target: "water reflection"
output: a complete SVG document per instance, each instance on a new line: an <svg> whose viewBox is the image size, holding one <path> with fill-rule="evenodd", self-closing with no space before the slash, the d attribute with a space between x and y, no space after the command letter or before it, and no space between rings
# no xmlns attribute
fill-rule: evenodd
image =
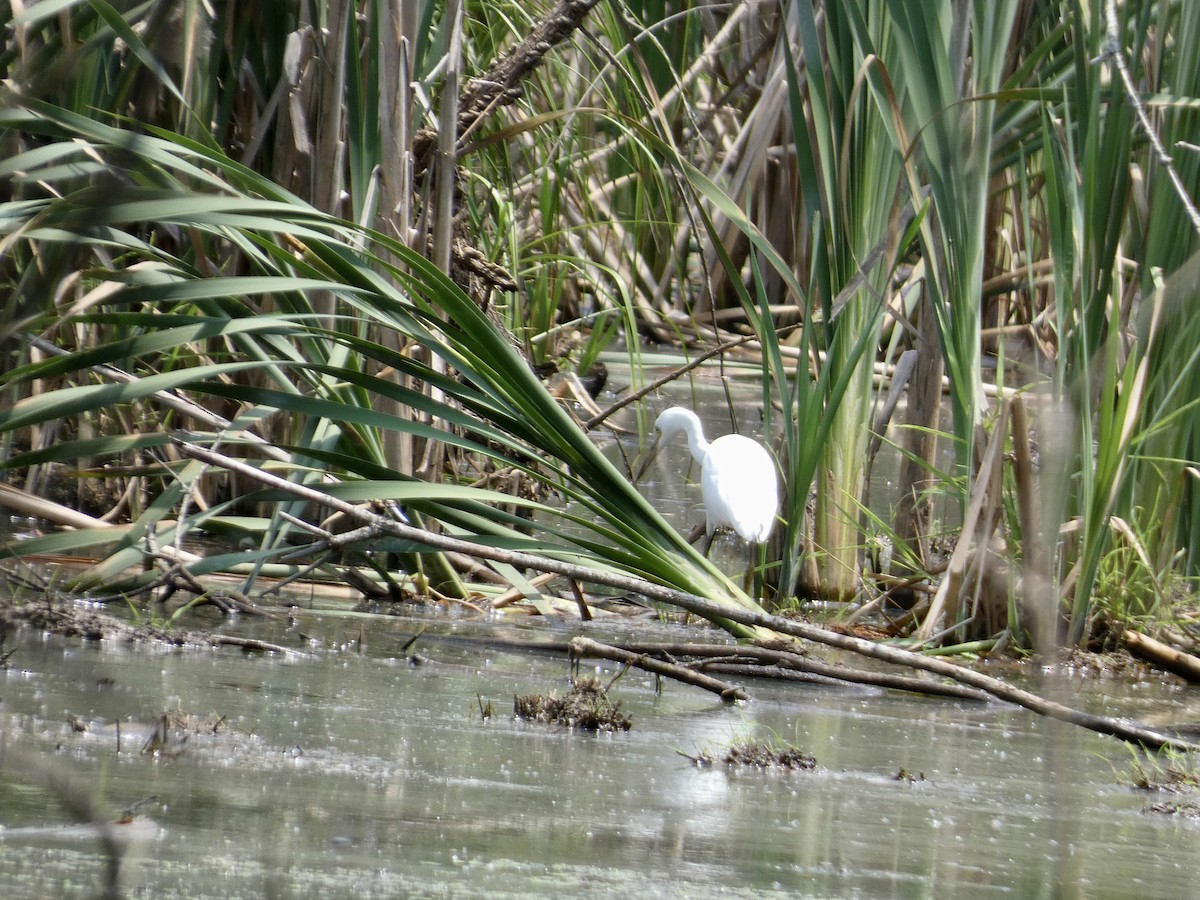
<svg viewBox="0 0 1200 900"><path fill-rule="evenodd" d="M152 796L140 809L141 845L125 876L131 893L222 897L275 895L598 896L619 892L640 896L817 896L1106 895L1123 893L1136 876L1147 897L1188 896L1197 825L1143 814L1148 798L1118 783L1113 772L1130 758L1118 743L1007 707L908 697L882 690L753 684L754 703L728 707L693 689L627 673L614 690L635 723L628 735L588 735L516 722L510 716L512 694L568 686L564 657L437 640L438 635L497 634L506 627L493 622L436 623L419 649L431 662L418 668L388 655L418 623L381 619L372 653L338 651L343 624L314 618L301 624L327 648L295 661L243 656L230 651L173 653L66 643L23 632L0 686L3 737L80 779L112 813ZM68 837L77 824L50 792L10 773L0 785L0 874L8 897L93 895L103 864L94 841ZM775 736L816 755L819 770L784 774L695 768L684 756L747 736ZM116 751L114 723L149 722L170 709L226 721L218 736L195 738L173 758ZM1135 715L1143 705L1173 707L1180 719L1200 719L1195 700L1184 691L1122 691L1071 684ZM266 623L240 623L241 630L283 643L297 638ZM641 624L639 637L678 638L675 628ZM562 630L524 626L519 633L562 640ZM481 718L478 697L493 701L497 715ZM86 735L73 731L71 715L90 724ZM604 624L582 629L603 640Z"/></svg>

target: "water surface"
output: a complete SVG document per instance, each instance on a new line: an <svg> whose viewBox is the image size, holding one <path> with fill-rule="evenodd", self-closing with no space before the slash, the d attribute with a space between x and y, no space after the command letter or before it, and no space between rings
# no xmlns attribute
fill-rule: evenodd
<svg viewBox="0 0 1200 900"><path fill-rule="evenodd" d="M753 702L728 706L702 691L629 672L612 689L634 722L630 733L598 735L518 722L511 715L513 694L569 689L570 666L563 653L498 648L497 638L561 642L578 632L600 639L680 639L683 629L656 623L557 624L528 619L372 618L361 649L357 621L311 611L277 623L239 619L229 629L298 647L306 655L292 659L226 650L176 651L61 640L26 631L9 638L9 669L0 676L0 729L9 746L22 747L74 781L114 817L140 802L123 883L131 897L429 896L890 897L963 896L1193 896L1200 823L1144 812L1157 798L1120 783L1132 756L1120 743L1007 706L920 698L874 689L749 682ZM6 897L95 896L105 860L98 844L36 776L8 770L0 786L0 880ZM1195 692L1151 683L1068 681L1056 686L1087 708L1160 720L1200 720ZM751 735L787 741L818 757L812 772L701 769L685 758ZM223 723L216 736L194 735L176 754L142 754L139 728L169 710ZM424 626L415 666L399 649ZM491 701L495 714L484 720L479 705Z"/></svg>
<svg viewBox="0 0 1200 900"><path fill-rule="evenodd" d="M124 891L134 897L715 897L1194 897L1200 821L1145 811L1167 797L1135 791L1123 779L1134 757L1122 743L1006 706L924 698L871 688L744 682L754 701L730 706L695 688L626 672L611 692L634 722L629 733L598 735L520 722L512 717L513 694L569 690L570 664L560 647L575 633L601 640L721 640L724 636L648 621L553 622L510 614L476 619L443 613L362 616L329 601L265 620L242 617L223 623L199 612L185 627L211 626L295 648L295 657L63 640L27 630L7 636L8 667L0 672L0 742L21 752L0 775L0 897L95 897L103 884L106 858L95 835L63 801L64 794L86 797L112 822L131 810L132 822L118 827L132 847L122 871ZM1200 721L1197 691L1159 680L1086 679L1038 674L1030 687L1092 711L1147 720L1159 725ZM704 520L694 469L682 440L667 448L641 488L682 530ZM815 772L700 769L687 758L749 737L788 742L817 757ZM720 383L702 376L647 403L653 414L672 402L698 406L712 436L731 430ZM166 712L211 726L155 755L139 752L153 725ZM760 436L757 390L738 387L736 407L741 432ZM717 545L725 566L744 564L729 545ZM583 668L612 680L615 666ZM873 489L872 499L886 509L887 491ZM513 641L542 643L543 649L515 649ZM426 632L407 653L403 645L422 628ZM618 423L636 431L632 409Z"/></svg>

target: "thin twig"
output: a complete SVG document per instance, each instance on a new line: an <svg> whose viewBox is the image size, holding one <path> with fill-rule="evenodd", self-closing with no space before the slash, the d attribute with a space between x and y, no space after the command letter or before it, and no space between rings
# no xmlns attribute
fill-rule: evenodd
<svg viewBox="0 0 1200 900"><path fill-rule="evenodd" d="M1119 38L1118 23L1115 0L1106 0L1106 37L1103 58L1116 68L1132 108L1153 149L1156 160L1164 169L1192 224L1193 230L1200 236L1200 212L1193 203L1181 178L1173 165L1173 161L1156 133L1144 106L1137 92L1127 65Z"/></svg>
<svg viewBox="0 0 1200 900"><path fill-rule="evenodd" d="M569 652L573 657L607 659L696 686L717 694L724 700L749 700L749 695L741 688L686 667L671 663L649 655L634 653L622 648L597 642L585 637L575 637L569 643Z"/></svg>
<svg viewBox="0 0 1200 900"><path fill-rule="evenodd" d="M596 415L583 422L581 427L586 431L592 430L616 412L669 383L675 381L713 357L745 344L759 340L758 336L753 334L726 341L706 351L682 366L671 371L635 392L623 397ZM789 326L778 333L782 334L787 330L799 326Z"/></svg>

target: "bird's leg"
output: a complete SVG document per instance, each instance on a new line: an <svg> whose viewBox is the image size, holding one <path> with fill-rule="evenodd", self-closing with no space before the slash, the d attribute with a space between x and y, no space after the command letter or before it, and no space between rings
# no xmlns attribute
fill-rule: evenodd
<svg viewBox="0 0 1200 900"><path fill-rule="evenodd" d="M688 535L687 540L688 544L695 544L704 533L705 526L703 523L696 525Z"/></svg>
<svg viewBox="0 0 1200 900"><path fill-rule="evenodd" d="M715 530L707 533L702 553L707 558L717 532Z"/></svg>
<svg viewBox="0 0 1200 900"><path fill-rule="evenodd" d="M742 582L742 589L751 596L755 596L754 591L755 584L754 583L760 556L758 552L760 545L755 543L747 542L748 556L747 567Z"/></svg>

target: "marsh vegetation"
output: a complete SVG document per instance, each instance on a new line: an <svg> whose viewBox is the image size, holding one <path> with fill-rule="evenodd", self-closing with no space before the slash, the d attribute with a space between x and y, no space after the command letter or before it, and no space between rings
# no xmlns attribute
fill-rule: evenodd
<svg viewBox="0 0 1200 900"><path fill-rule="evenodd" d="M1200 32L1200 15L1187 4L885 3L706 6L411 6L340 1L321 4L41 4L6 12L3 199L5 505L61 529L7 548L8 556L89 553L97 563L74 580L78 590L147 600L176 566L195 576L238 571L248 597L264 575L343 579L422 597L494 596L501 581L538 599L529 571L494 559L486 572L412 540L340 539L320 506L179 452L189 441L421 529L619 571L742 607L800 608L811 599L909 608L895 632L927 646L1088 646L1135 624L1190 647L1197 535L1195 265L1194 89L1200 67L1183 48ZM645 342L760 372L762 432L771 443L784 483L780 523L750 596L686 544L595 445L593 434L612 422L578 387L617 340L632 377L604 400L630 402L646 387ZM903 455L894 502L877 512L866 498L869 470L885 440ZM233 538L237 552L187 556L182 538L206 532ZM637 400L636 426L652 421L654 395ZM933 497L949 498L955 516L935 518ZM935 465L937 444L954 448L953 465Z"/></svg>
<svg viewBox="0 0 1200 900"><path fill-rule="evenodd" d="M1200 556L1200 319L1192 314L1200 279L1199 149L1200 4L1187 3L877 0L689 5L562 0L558 3L215 2L107 3L61 0L1 10L0 156L0 500L26 531L0 548L10 572L29 583L22 565L56 564L55 597L88 597L171 627L202 606L246 614L267 593L295 583L384 603L590 618L620 604L697 614L760 649L789 636L884 656L998 695L1004 688L940 659L1129 646L1184 677L1194 677ZM632 475L666 382L750 377L757 425L781 476L780 517L748 583L728 575L644 497ZM900 460L889 500L870 496L872 466L888 454ZM1004 697L1073 722L1074 712L1013 689ZM1147 730L1112 733L1152 746L1187 742ZM728 389L728 431L741 419Z"/></svg>

